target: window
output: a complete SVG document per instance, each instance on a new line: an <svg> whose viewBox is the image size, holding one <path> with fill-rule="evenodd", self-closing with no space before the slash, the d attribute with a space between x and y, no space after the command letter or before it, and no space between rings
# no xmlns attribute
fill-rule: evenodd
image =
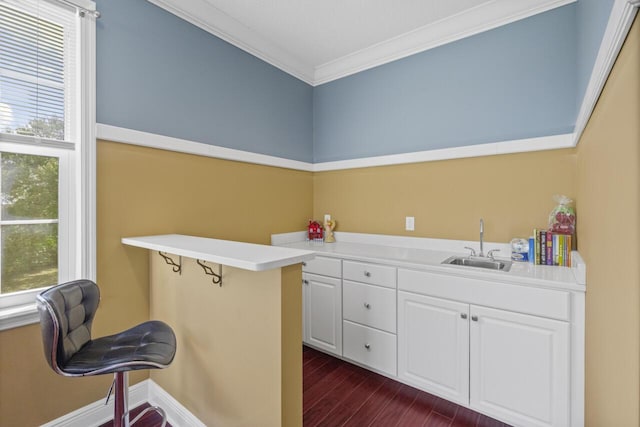
<svg viewBox="0 0 640 427"><path fill-rule="evenodd" d="M34 303L35 295L45 288L58 283L82 277L94 279L95 180L94 176L95 136L95 39L94 4L86 0L3 0L0 4L0 330L37 321Z"/></svg>

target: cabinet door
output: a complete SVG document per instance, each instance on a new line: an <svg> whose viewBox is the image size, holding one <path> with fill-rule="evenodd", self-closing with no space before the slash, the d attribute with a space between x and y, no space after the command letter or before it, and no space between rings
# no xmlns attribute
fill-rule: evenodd
<svg viewBox="0 0 640 427"><path fill-rule="evenodd" d="M468 405L469 370L469 330L468 315L469 305L451 301L404 292L398 292L398 375L400 379L419 388L441 396L449 400Z"/></svg>
<svg viewBox="0 0 640 427"><path fill-rule="evenodd" d="M307 274L303 273L302 276L302 333L303 337L302 338L304 343L308 343L309 341L307 327L307 318L306 320L308 309L307 305L308 297L307 298L308 281Z"/></svg>
<svg viewBox="0 0 640 427"><path fill-rule="evenodd" d="M569 426L569 324L564 322L472 305L470 309L470 355L470 407L520 426Z"/></svg>
<svg viewBox="0 0 640 427"><path fill-rule="evenodd" d="M318 348L337 355L342 355L342 308L341 299L342 295L341 280L333 278L310 274L304 274L305 300L304 323L306 342Z"/></svg>

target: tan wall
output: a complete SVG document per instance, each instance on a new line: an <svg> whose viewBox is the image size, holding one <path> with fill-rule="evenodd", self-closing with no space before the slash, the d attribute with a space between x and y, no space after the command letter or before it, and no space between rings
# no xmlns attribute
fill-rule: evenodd
<svg viewBox="0 0 640 427"><path fill-rule="evenodd" d="M223 286L214 285L192 258L182 258L182 275L175 274L156 253L151 253L151 317L161 319L169 324L176 333L178 351L169 369L151 372L151 378L208 426L248 427L261 426L267 427L298 426L302 425L301 332L301 305L300 266L256 272L223 266Z"/></svg>
<svg viewBox="0 0 640 427"><path fill-rule="evenodd" d="M282 318L281 322L282 354L281 366L282 372L282 412L283 420L282 427L298 427L302 425L303 396L302 385L303 372L302 365L302 348L300 344L302 340L302 289L300 282L302 273L300 265L294 265L282 269L282 289L281 296Z"/></svg>
<svg viewBox="0 0 640 427"><path fill-rule="evenodd" d="M570 149L421 163L318 173L314 174L314 218L321 220L324 213L330 213L337 221L336 231L344 231L452 239L479 240L479 218L485 219L485 241L507 242L516 237L529 238L534 227L546 226L548 215L554 205L552 194L564 194L574 198L576 193L576 151ZM405 232L405 216L415 216L415 232Z"/></svg>
<svg viewBox="0 0 640 427"><path fill-rule="evenodd" d="M640 134L640 21L637 18L578 146L578 219L579 250L587 264L586 329L586 425L595 427L606 426L640 426L640 262Z"/></svg>
<svg viewBox="0 0 640 427"><path fill-rule="evenodd" d="M39 325L36 324L0 332L0 426L34 427L68 413L105 396L112 378L103 377L83 378L65 378L54 373L46 363L43 352Z"/></svg>
<svg viewBox="0 0 640 427"><path fill-rule="evenodd" d="M312 213L312 175L308 173L208 158L100 141L97 156L97 225L98 281L103 297L93 328L96 336L114 332L149 319L149 280L147 251L124 247L120 242L121 237L165 233L180 233L269 244L271 233L301 230ZM48 368L44 359L38 326L34 325L0 332L0 425L36 426L104 397L110 382L109 376L88 379L60 378ZM132 375L132 384L147 376L145 372ZM24 402L39 402L39 405L25 405Z"/></svg>

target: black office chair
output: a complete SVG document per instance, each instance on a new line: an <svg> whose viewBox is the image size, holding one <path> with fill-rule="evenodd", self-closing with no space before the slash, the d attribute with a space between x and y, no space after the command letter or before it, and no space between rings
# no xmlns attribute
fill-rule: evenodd
<svg viewBox="0 0 640 427"><path fill-rule="evenodd" d="M176 349L176 341L175 334L169 326L159 321L149 321L114 335L92 339L91 334L92 322L98 306L100 295L98 286L90 280L77 280L49 288L37 296L45 358L53 370L60 375L72 377L97 375L114 373L114 380L108 394L115 388L114 427L127 427L139 420L148 410L155 410L163 417L162 427L166 425L166 416L163 410L157 407L148 407L130 423L128 407L128 372L133 370L166 368L173 360Z"/></svg>

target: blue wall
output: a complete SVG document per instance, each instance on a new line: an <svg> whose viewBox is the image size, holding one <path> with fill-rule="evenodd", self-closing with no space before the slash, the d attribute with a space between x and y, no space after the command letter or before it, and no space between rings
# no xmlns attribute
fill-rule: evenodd
<svg viewBox="0 0 640 427"><path fill-rule="evenodd" d="M443 46L313 88L305 83L206 32L143 0L96 0L103 17L97 23L97 121L101 123L300 161L320 162L428 150L567 133L573 131L576 119L614 0L584 0Z"/></svg>
<svg viewBox="0 0 640 427"><path fill-rule="evenodd" d="M314 88L314 162L321 162L452 147L572 132L577 114L576 99L576 16L575 3L560 8L332 82Z"/></svg>
<svg viewBox="0 0 640 427"><path fill-rule="evenodd" d="M312 161L312 104L313 90L311 86L153 5L144 0L97 0L97 6L103 16L97 22L97 121L101 123L301 161Z"/></svg>
<svg viewBox="0 0 640 427"><path fill-rule="evenodd" d="M577 94L578 109L582 102L602 40L611 11L613 6L614 0L578 0L576 11L577 17Z"/></svg>

